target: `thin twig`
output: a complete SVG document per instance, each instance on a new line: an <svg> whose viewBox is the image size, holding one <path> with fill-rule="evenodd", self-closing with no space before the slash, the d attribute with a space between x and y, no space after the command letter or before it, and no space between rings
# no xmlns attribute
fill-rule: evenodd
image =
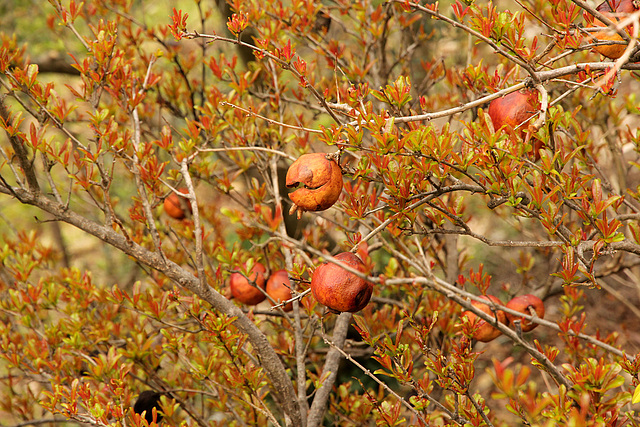
<svg viewBox="0 0 640 427"><path fill-rule="evenodd" d="M281 151L269 148L256 146L249 146L245 147L233 147L211 148L206 149L204 148L195 148L199 152L216 152L239 151L259 151L271 153L276 154L280 156L288 159L294 161L296 160L296 158Z"/></svg>
<svg viewBox="0 0 640 427"><path fill-rule="evenodd" d="M295 343L295 351L296 371L297 391L298 403L300 407L302 427L306 427L307 423L309 408L306 393L306 360L305 343L302 329L301 310L301 305L299 301L302 297L298 295L294 298L293 307L293 315L294 319L293 324ZM269 160L271 184L274 198L275 212L280 212L281 220L278 226L280 232L286 234L286 227L283 216L282 209L278 210L277 207L282 207L282 200L280 192L280 183L277 164L277 158L273 157ZM294 267L292 250L286 246L282 246L282 252L285 257L287 272L292 271ZM271 308L276 309L283 306L288 302L284 302Z"/></svg>
<svg viewBox="0 0 640 427"><path fill-rule="evenodd" d="M413 406L394 391L385 383L379 379L365 367L354 359L347 353L328 339L329 338L322 332L322 337L325 343L329 345L339 353L347 360L353 364L365 374L386 390L390 394L403 404L407 408L425 425L427 425L426 421L418 411ZM441 407L442 410L446 412L449 417L453 420L457 418L452 413L445 408ZM466 419L464 423L468 422Z"/></svg>
<svg viewBox="0 0 640 427"><path fill-rule="evenodd" d="M200 220L199 209L198 209L194 186L188 168L188 159L186 156L181 162L181 173L189 194L186 196L189 200L194 223L195 245L195 263L201 285L203 288L208 286L206 280L206 275L204 267L204 263L203 244L202 240L203 236Z"/></svg>
<svg viewBox="0 0 640 427"><path fill-rule="evenodd" d="M238 39L234 39L210 34L202 34L195 32L185 32L182 36L189 38L208 38L211 42L220 41L240 45L258 52L274 61L282 68L289 71L301 81L305 82L304 87L309 90L312 94L324 108L336 123L342 124L339 118L333 110L328 104L325 98L311 85L307 82L305 77L300 74L295 68L291 67L290 63L283 60L266 50L242 41Z"/></svg>
<svg viewBox="0 0 640 427"><path fill-rule="evenodd" d="M140 149L141 139L141 133L140 122L138 112L138 107L136 106L131 113L133 126L133 137L132 142L135 150L132 156L133 160L133 165L131 169L135 179L136 186L140 195L140 199L148 228L150 232L152 240L156 249L164 261L165 256L162 250L161 242L151 207L148 198L146 187L142 180L140 172L142 168L139 162L138 153ZM142 87L138 91L138 95L142 94L146 89L154 60L150 60Z"/></svg>
<svg viewBox="0 0 640 427"><path fill-rule="evenodd" d="M271 124L273 124L287 128L292 129L299 130L311 133L323 134L321 130L312 129L288 124L274 120L256 113L250 110L243 108L227 101L223 101L219 104L225 106L230 106L249 115L259 118L266 121Z"/></svg>

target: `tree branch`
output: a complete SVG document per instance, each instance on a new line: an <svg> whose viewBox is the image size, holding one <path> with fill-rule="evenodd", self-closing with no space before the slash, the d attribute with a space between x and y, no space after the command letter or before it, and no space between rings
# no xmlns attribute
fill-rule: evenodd
<svg viewBox="0 0 640 427"><path fill-rule="evenodd" d="M22 168L30 191L34 193L40 193L40 188L35 171L32 160L29 160L28 150L20 139L14 135L8 135L9 140L17 158L21 168ZM5 101L6 95L2 94L0 97L0 118L6 125L10 125L11 121L11 116L6 106Z"/></svg>
<svg viewBox="0 0 640 427"><path fill-rule="evenodd" d="M287 426L301 426L301 420L300 411L295 391L287 373L281 361L264 334L238 307L210 286L202 286L199 279L170 260L163 260L161 256L127 239L110 228L101 225L67 209L63 206L39 193L35 194L22 189L13 189L21 203L34 206L52 215L55 219L66 222L116 248L146 265L161 272L176 283L192 292L208 303L215 309L237 319L233 324L246 334L254 349L254 353L258 356L265 371L272 384L277 400L282 404ZM10 190L0 185L0 193L11 194Z"/></svg>
<svg viewBox="0 0 640 427"><path fill-rule="evenodd" d="M347 353L333 342L329 341L323 334L323 338L326 343L340 355L352 363L366 375L371 378L397 399L419 419L423 422L424 425L428 425L424 419L411 404L404 399L391 389L387 384L382 381L361 364L354 359ZM439 404L439 408L445 412L453 420L463 425L467 420L461 420L449 411L443 406Z"/></svg>
<svg viewBox="0 0 640 427"><path fill-rule="evenodd" d="M337 377L340 360L342 356L342 349L344 346L349 325L353 314L344 312L339 315L334 328L333 337L333 341L331 344L331 349L327 354L322 372L322 376L327 375L321 387L316 390L314 399L308 415L308 427L316 427L321 426L327 406L327 402Z"/></svg>

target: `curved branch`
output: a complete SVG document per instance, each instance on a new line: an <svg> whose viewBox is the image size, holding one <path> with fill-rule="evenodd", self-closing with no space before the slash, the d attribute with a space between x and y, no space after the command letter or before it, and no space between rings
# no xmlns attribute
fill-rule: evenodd
<svg viewBox="0 0 640 427"><path fill-rule="evenodd" d="M472 311L478 316L499 330L506 336L516 343L523 347L529 355L538 361L556 381L558 385L564 385L567 389L571 389L572 385L569 381L549 359L547 356L536 349L506 325L500 322L492 315L490 315L475 307L462 296L460 290L448 283L434 276L430 278L417 278L415 282L424 284L441 293L465 308ZM496 308L502 310L502 306L496 304L492 304ZM484 301L474 295L473 300ZM522 314L518 312L513 313L517 315ZM508 309L504 311L509 311L513 312L513 310Z"/></svg>
<svg viewBox="0 0 640 427"><path fill-rule="evenodd" d="M509 54L510 53L502 48L495 42L489 38L467 26L457 21L443 15L438 11L430 9L429 8L416 3L409 2L408 5L422 12L447 23L456 28L460 28L469 34L486 43L492 47L496 52L520 66L529 72L529 73L535 80L535 69L528 63L522 59ZM406 2L399 0L391 0L394 2L402 4L407 4Z"/></svg>
<svg viewBox="0 0 640 427"><path fill-rule="evenodd" d="M615 29L618 34L627 42L630 40L629 35L622 29L617 29L617 23L613 22L609 17L603 14L585 2L580 0L572 0L572 2L587 12L592 15L610 28Z"/></svg>
<svg viewBox="0 0 640 427"><path fill-rule="evenodd" d="M57 220L65 222L96 237L142 263L164 274L176 283L192 292L208 303L215 309L231 317L235 317L234 325L247 336L266 373L272 384L275 397L282 406L287 424L291 426L301 426L301 415L294 388L282 363L262 331L244 314L242 310L210 286L202 284L199 279L170 260L163 260L161 255L130 241L110 228L103 226L80 215L41 194L36 194L14 187L13 191L21 203L34 206L50 214ZM10 189L0 185L0 193L11 194Z"/></svg>

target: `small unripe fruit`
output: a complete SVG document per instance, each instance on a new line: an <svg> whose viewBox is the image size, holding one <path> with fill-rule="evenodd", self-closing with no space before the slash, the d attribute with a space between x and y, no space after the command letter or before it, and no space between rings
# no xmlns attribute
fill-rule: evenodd
<svg viewBox="0 0 640 427"><path fill-rule="evenodd" d="M291 286L288 274L286 270L280 270L271 274L266 285L266 292L278 304L288 300L292 298ZM286 312L293 310L293 305L291 302L281 308Z"/></svg>
<svg viewBox="0 0 640 427"><path fill-rule="evenodd" d="M506 305L507 308L529 315L533 315L531 310L535 311L536 315L540 318L544 318L545 313L545 309L543 301L534 295L530 294L517 296L510 300ZM516 320L520 320L521 324L521 328L524 333L532 330L538 326L538 324L518 316L509 313L505 313L509 321L512 325Z"/></svg>
<svg viewBox="0 0 640 427"><path fill-rule="evenodd" d="M230 287L233 298L247 305L254 305L259 303L266 299L265 295L258 287L264 290L266 282L265 275L266 269L264 265L260 263L256 263L252 268L249 277L248 275L250 281L255 283L256 287L251 284L241 273L232 273L230 277Z"/></svg>
<svg viewBox="0 0 640 427"><path fill-rule="evenodd" d="M462 315L467 317L470 323L474 325L476 324L479 326L474 330L473 338L482 342L488 342L498 337L502 332L489 323L472 312L470 311L464 311ZM494 314L490 306L484 303L475 300L470 304L493 317L497 318L499 322L506 324L506 317L504 311L497 310L494 316ZM490 301L496 304L502 304L502 302L496 297L492 295L480 296L480 298Z"/></svg>
<svg viewBox="0 0 640 427"><path fill-rule="evenodd" d="M173 192L165 198L163 205L166 214L174 219L181 220L192 214L192 210L191 205L188 199L184 197L180 196L175 192ZM177 190L182 194L188 195L189 192L187 188L181 188Z"/></svg>
<svg viewBox="0 0 640 427"><path fill-rule="evenodd" d="M302 186L289 194L290 199L294 204L290 213L296 210L300 212L309 211L320 211L325 210L332 206L338 199L342 190L343 183L342 172L340 167L330 154L322 153L314 153L300 156L288 169L286 177L286 187L291 188Z"/></svg>
<svg viewBox="0 0 640 427"><path fill-rule="evenodd" d="M335 264L326 262L315 269L312 278L310 287L313 295L317 301L326 306L333 312L356 312L361 310L369 303L373 289L373 284L363 279ZM358 256L350 252L344 252L334 256L337 260L358 271L365 273L366 269L365 265Z"/></svg>

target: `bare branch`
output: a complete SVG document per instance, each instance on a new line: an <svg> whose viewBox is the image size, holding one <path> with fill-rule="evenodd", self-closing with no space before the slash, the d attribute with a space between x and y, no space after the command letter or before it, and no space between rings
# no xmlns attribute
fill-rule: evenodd
<svg viewBox="0 0 640 427"><path fill-rule="evenodd" d="M360 369L363 373L372 379L400 402L416 416L424 425L428 425L421 414L408 402L400 396L385 383L379 379L365 367L354 359L340 347L330 340L323 334L322 336L325 343L329 345L340 355ZM444 412L454 421L461 425L469 421L460 418L456 416L439 403L439 408Z"/></svg>
<svg viewBox="0 0 640 427"><path fill-rule="evenodd" d="M322 134L321 130L306 128L298 126L291 125L274 120L256 113L250 110L241 107L226 101L222 101L219 105L227 105L232 107L247 114L261 119L266 121L270 124L272 124L292 129L311 133Z"/></svg>
<svg viewBox="0 0 640 427"><path fill-rule="evenodd" d="M280 67L289 71L302 81L303 77L293 68L286 62L274 55L270 52L253 45L244 42L238 39L233 39L216 35L204 34L200 34L196 32L184 33L184 36L190 38L205 38L211 40L212 42L219 41L235 44L251 49L258 52L276 62ZM339 118L333 110L328 104L325 98L310 84L306 83L305 88L307 88L323 107L336 123L342 124Z"/></svg>
<svg viewBox="0 0 640 427"><path fill-rule="evenodd" d="M40 186L35 172L34 163L33 164L34 158L29 159L29 154L27 149L23 143L18 137L8 134L9 140L21 167L24 172L25 178L30 191L34 193L40 192ZM11 121L11 117L9 111L6 106L5 101L6 95L2 94L0 97L0 119L8 125Z"/></svg>
<svg viewBox="0 0 640 427"><path fill-rule="evenodd" d="M40 194L34 194L18 188L16 195L22 203L32 205L52 215L57 219L68 223L114 247L144 264L163 273L176 283L192 292L216 309L236 319L234 323L242 332L246 334L268 377L272 383L273 389L282 405L287 421L287 425L296 426L301 425L301 419L300 410L293 386L278 356L262 331L234 304L210 286L201 287L199 279L170 260L163 260L159 254L150 251L127 239L110 228L87 219Z"/></svg>
<svg viewBox="0 0 640 427"><path fill-rule="evenodd" d="M308 427L316 427L321 426L329 397L337 377L340 360L344 353L342 350L344 346L349 325L351 321L352 317L351 313L341 313L336 321L333 334L333 339L331 343L331 349L326 356L324 365L322 371L322 376L324 379L320 388L315 391L314 399L308 414ZM326 338L323 333L323 339L327 342Z"/></svg>

